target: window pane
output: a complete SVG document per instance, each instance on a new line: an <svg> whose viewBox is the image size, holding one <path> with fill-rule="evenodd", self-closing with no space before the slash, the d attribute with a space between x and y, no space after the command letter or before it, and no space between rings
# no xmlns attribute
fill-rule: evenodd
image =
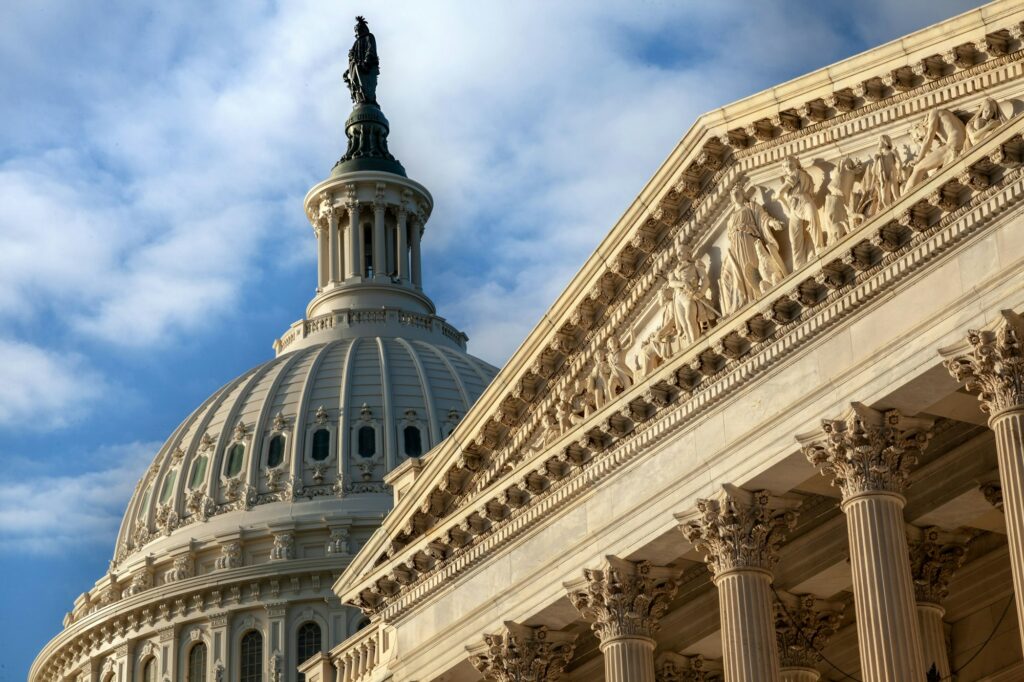
<svg viewBox="0 0 1024 682"><path fill-rule="evenodd" d="M160 494L159 501L161 504L166 503L172 492L176 477L176 472L172 470L165 479Z"/></svg>
<svg viewBox="0 0 1024 682"><path fill-rule="evenodd" d="M241 638L240 682L263 682L262 677L262 635L256 631L251 631Z"/></svg>
<svg viewBox="0 0 1024 682"><path fill-rule="evenodd" d="M313 439L311 456L313 460L318 461L326 460L330 454L330 432L326 429L319 429L313 434Z"/></svg>
<svg viewBox="0 0 1024 682"><path fill-rule="evenodd" d="M358 431L358 454L364 457L372 457L375 453L376 447L375 430L369 426L361 426Z"/></svg>
<svg viewBox="0 0 1024 682"><path fill-rule="evenodd" d="M240 443L235 443L228 449L228 457L225 469L225 475L230 477L238 474L241 470L244 457L244 446Z"/></svg>
<svg viewBox="0 0 1024 682"><path fill-rule="evenodd" d="M207 460L207 456L201 456L193 463L192 472L189 482L189 489L194 488L200 485L204 481L206 472Z"/></svg>
<svg viewBox="0 0 1024 682"><path fill-rule="evenodd" d="M421 434L419 428L410 425L405 427L404 432L404 450L406 455L412 457L418 457L422 455Z"/></svg>
<svg viewBox="0 0 1024 682"><path fill-rule="evenodd" d="M281 435L274 435L270 441L268 451L267 466L271 468L277 467L282 463L284 456L285 437Z"/></svg>
<svg viewBox="0 0 1024 682"><path fill-rule="evenodd" d="M297 633L297 663L302 663L322 650L321 633L320 626L314 622L307 622L300 626ZM300 674L298 677L299 682L304 682L304 676Z"/></svg>
<svg viewBox="0 0 1024 682"><path fill-rule="evenodd" d="M188 682L206 682L207 654L206 645L203 643L197 643L190 651L189 655L188 678Z"/></svg>

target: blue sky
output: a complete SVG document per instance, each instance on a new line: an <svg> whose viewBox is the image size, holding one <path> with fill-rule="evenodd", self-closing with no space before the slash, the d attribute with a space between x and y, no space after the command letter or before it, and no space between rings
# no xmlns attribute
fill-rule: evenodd
<svg viewBox="0 0 1024 682"><path fill-rule="evenodd" d="M392 124L391 147L409 173L432 191L437 204L424 241L425 285L442 313L471 336L470 351L499 366L511 354L698 114L978 5L954 0L865 1L733 0L707 2L562 0L395 2L94 2L16 0L0 4L0 465L0 682L23 680L35 652L56 632L73 599L104 573L124 505L137 478L167 433L219 385L272 356L270 343L301 315L314 287L314 241L300 204L307 189L325 176L344 147L343 123L350 106L341 78L354 14L366 14L383 56L379 98Z"/></svg>

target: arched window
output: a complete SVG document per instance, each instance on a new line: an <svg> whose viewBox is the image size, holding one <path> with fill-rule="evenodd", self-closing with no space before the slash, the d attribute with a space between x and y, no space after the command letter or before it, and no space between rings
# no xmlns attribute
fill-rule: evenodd
<svg viewBox="0 0 1024 682"><path fill-rule="evenodd" d="M322 651L321 627L316 623L311 621L305 623L300 626L297 632L297 663L301 664L316 654ZM299 674L298 677L299 682L305 682L304 675Z"/></svg>
<svg viewBox="0 0 1024 682"><path fill-rule="evenodd" d="M411 425L404 427L404 451L407 456L412 457L420 457L423 453L421 438L421 433L418 427Z"/></svg>
<svg viewBox="0 0 1024 682"><path fill-rule="evenodd" d="M330 432L326 429L319 429L313 433L312 449L311 456L313 460L318 461L326 460L330 454Z"/></svg>
<svg viewBox="0 0 1024 682"><path fill-rule="evenodd" d="M257 631L250 631L244 635L241 641L240 662L240 682L263 682L262 657L262 635Z"/></svg>
<svg viewBox="0 0 1024 682"><path fill-rule="evenodd" d="M208 458L204 455L199 457L193 462L191 474L189 481L189 488L192 489L201 485L205 478L207 463Z"/></svg>
<svg viewBox="0 0 1024 682"><path fill-rule="evenodd" d="M225 476L231 477L237 475L241 470L244 458L245 449L243 444L239 443L235 443L228 448L228 456L225 465Z"/></svg>
<svg viewBox="0 0 1024 682"><path fill-rule="evenodd" d="M374 456L376 449L376 440L374 427L369 426L363 426L358 429L358 446L357 450L359 455L368 458Z"/></svg>
<svg viewBox="0 0 1024 682"><path fill-rule="evenodd" d="M157 661L153 658L151 658L144 664L141 678L142 682L156 682L157 678Z"/></svg>
<svg viewBox="0 0 1024 682"><path fill-rule="evenodd" d="M162 504L167 502L172 492L176 477L176 471L172 471L165 478L160 492L159 501Z"/></svg>
<svg viewBox="0 0 1024 682"><path fill-rule="evenodd" d="M277 467L283 462L284 456L285 439L283 435L277 434L271 438L268 446L267 467L272 468Z"/></svg>
<svg viewBox="0 0 1024 682"><path fill-rule="evenodd" d="M200 642L194 645L189 651L188 664L188 673L187 682L206 682L207 660L207 649L205 643Z"/></svg>

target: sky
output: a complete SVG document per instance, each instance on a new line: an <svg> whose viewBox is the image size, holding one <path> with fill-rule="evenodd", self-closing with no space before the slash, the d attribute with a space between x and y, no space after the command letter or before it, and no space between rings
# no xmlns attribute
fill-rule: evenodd
<svg viewBox="0 0 1024 682"><path fill-rule="evenodd" d="M352 105L341 79L355 14L366 14L382 55L378 98L391 123L390 149L436 199L424 239L424 285L442 315L470 335L470 351L499 367L511 355L699 114L979 5L961 0L716 0L488 0L174 2L10 0L0 4L0 554L0 682L24 680L33 657L58 630L74 599L105 573L122 513L138 477L177 424L208 395L241 372L272 357L271 342L302 316L315 284L314 238L300 203L308 188L325 177L344 149L343 123Z"/></svg>

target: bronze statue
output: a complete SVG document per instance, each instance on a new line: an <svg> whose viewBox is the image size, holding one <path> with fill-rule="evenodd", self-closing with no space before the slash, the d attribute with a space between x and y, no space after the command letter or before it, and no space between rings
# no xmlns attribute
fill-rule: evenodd
<svg viewBox="0 0 1024 682"><path fill-rule="evenodd" d="M348 54L348 69L345 74L344 79L351 93L352 101L356 104L377 104L376 97L376 89L379 72L379 60L374 36L369 30L365 18L357 15L355 29L355 41Z"/></svg>

